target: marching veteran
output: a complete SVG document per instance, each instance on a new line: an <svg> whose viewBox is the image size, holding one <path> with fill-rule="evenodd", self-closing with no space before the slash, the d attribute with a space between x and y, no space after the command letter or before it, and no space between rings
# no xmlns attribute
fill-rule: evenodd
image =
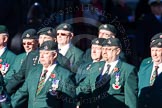
<svg viewBox="0 0 162 108"><path fill-rule="evenodd" d="M90 73L91 68L93 68L98 67L95 65L98 65L98 62L102 61L102 44L105 39L103 38L96 38L92 40L91 51L91 56L93 60L92 62L89 62L81 64L80 67L79 67L75 77L76 81L77 91L75 92L79 95L77 96L78 102L78 107L88 108L92 105L89 102L85 103L84 100L88 98L90 98L91 95L90 94L91 92L84 88L88 88L87 85L90 86L88 85L89 83L89 78L90 74L94 74L91 72ZM97 71L97 68L96 69Z"/></svg>
<svg viewBox="0 0 162 108"><path fill-rule="evenodd" d="M74 72L76 72L78 67L81 63L82 55L83 55L83 51L78 48L71 43L73 42L71 42L74 36L73 29L71 25L67 23L63 23L61 24L56 27L57 37L57 41L58 45L59 53L66 57L70 62L71 71Z"/></svg>
<svg viewBox="0 0 162 108"><path fill-rule="evenodd" d="M139 98L139 108L161 108L162 106L161 100L162 100L161 96L162 96L161 90L162 90L161 82L162 80L162 73L161 75L162 69L162 33L159 33L155 35L151 38L150 48L151 50L151 57L144 59L141 64L140 67L138 74L139 82L138 84L139 88L139 94L138 92Z"/></svg>
<svg viewBox="0 0 162 108"><path fill-rule="evenodd" d="M6 26L2 25L0 25L0 70L3 76L6 77L4 76L8 73L8 69L11 68L9 67L13 65L16 55L11 51L7 48L7 43L9 36L8 30Z"/></svg>
<svg viewBox="0 0 162 108"><path fill-rule="evenodd" d="M40 47L40 52L39 50L40 55L39 59L40 63L34 68L31 71L23 86L17 91L12 101L12 104L13 108L17 108L23 104L25 98L26 100L27 96L29 98L28 103L28 108L41 108L39 107L46 108L73 108L72 104L75 104L64 100L62 99L66 98L70 99L70 98L74 97L75 93L73 86L73 84L70 78L70 76L73 74L66 69L57 64L56 60L58 53L57 47L57 43L56 43L52 41L45 41Z"/></svg>
<svg viewBox="0 0 162 108"><path fill-rule="evenodd" d="M22 35L22 42L25 52L20 54L16 56L15 60L11 68L9 70L7 75L6 73L5 79L10 79L13 74L18 72L22 64L29 52L30 52L37 49L38 47L38 38L37 33L35 29L27 29Z"/></svg>

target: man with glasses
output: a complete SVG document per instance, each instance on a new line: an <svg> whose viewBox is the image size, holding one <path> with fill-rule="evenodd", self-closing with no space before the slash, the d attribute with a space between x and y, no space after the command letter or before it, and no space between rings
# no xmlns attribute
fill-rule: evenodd
<svg viewBox="0 0 162 108"><path fill-rule="evenodd" d="M18 72L23 62L27 56L30 52L36 50L38 47L38 37L37 33L35 29L29 29L25 31L24 32L22 35L22 42L25 52L16 56L15 61L11 68L5 76L5 79L6 81L10 79L13 74Z"/></svg>
<svg viewBox="0 0 162 108"><path fill-rule="evenodd" d="M78 48L74 46L71 42L71 40L72 40L74 36L73 29L71 25L66 23L63 23L59 25L56 28L57 36L57 40L59 52L60 53L67 58L70 62L71 71L74 72L76 72L79 65L80 65L83 53L83 51L82 51Z"/></svg>

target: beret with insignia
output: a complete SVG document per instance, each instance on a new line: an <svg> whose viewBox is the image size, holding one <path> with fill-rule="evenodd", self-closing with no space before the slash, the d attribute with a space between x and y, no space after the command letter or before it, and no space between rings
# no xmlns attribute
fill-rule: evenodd
<svg viewBox="0 0 162 108"><path fill-rule="evenodd" d="M54 28L50 27L46 27L41 29L36 33L39 35L47 35L51 37L56 37L56 32Z"/></svg>
<svg viewBox="0 0 162 108"><path fill-rule="evenodd" d="M28 29L25 31L24 32L22 35L22 39L38 39L37 33L35 29Z"/></svg>
<svg viewBox="0 0 162 108"><path fill-rule="evenodd" d="M102 46L103 41L107 39L104 38L96 38L92 40L91 44L96 45L101 45Z"/></svg>
<svg viewBox="0 0 162 108"><path fill-rule="evenodd" d="M122 46L120 40L117 38L111 38L107 39L103 41L103 46L117 46L121 48L122 48Z"/></svg>
<svg viewBox="0 0 162 108"><path fill-rule="evenodd" d="M116 35L117 34L117 30L114 25L108 24L103 24L99 26L99 30L103 29L109 31L110 31Z"/></svg>
<svg viewBox="0 0 162 108"><path fill-rule="evenodd" d="M64 30L68 31L73 32L73 29L71 25L67 23L63 23L61 24L56 27L56 31L59 30Z"/></svg>
<svg viewBox="0 0 162 108"><path fill-rule="evenodd" d="M150 44L151 49L153 47L155 47L162 48L162 39L155 39L157 40L152 40Z"/></svg>
<svg viewBox="0 0 162 108"><path fill-rule="evenodd" d="M151 41L158 39L162 39L162 33L158 33L154 35L151 39Z"/></svg>
<svg viewBox="0 0 162 108"><path fill-rule="evenodd" d="M47 41L43 42L39 49L41 50L45 50L50 51L59 49L58 48L57 43L53 41Z"/></svg>
<svg viewBox="0 0 162 108"><path fill-rule="evenodd" d="M150 5L158 5L162 4L162 0L149 0L148 3Z"/></svg>
<svg viewBox="0 0 162 108"><path fill-rule="evenodd" d="M8 35L8 30L6 26L2 25L0 25L0 33L7 33Z"/></svg>

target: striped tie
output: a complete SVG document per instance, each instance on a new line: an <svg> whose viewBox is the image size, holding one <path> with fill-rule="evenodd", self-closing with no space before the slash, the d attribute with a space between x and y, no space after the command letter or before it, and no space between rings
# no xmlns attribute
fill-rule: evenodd
<svg viewBox="0 0 162 108"><path fill-rule="evenodd" d="M47 74L48 70L44 70L43 74L42 75L38 84L37 91L36 90L36 95L38 95L43 87L45 82L46 76L46 72Z"/></svg>
<svg viewBox="0 0 162 108"><path fill-rule="evenodd" d="M153 85L155 80L158 75L158 71L157 71L159 67L160 66L155 66L155 69L151 77L150 82L151 87Z"/></svg>

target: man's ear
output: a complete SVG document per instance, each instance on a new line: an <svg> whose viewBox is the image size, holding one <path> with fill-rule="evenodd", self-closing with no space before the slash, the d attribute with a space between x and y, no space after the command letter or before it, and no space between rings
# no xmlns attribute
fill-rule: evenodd
<svg viewBox="0 0 162 108"><path fill-rule="evenodd" d="M4 42L6 43L8 41L8 37L6 36L4 36Z"/></svg>
<svg viewBox="0 0 162 108"><path fill-rule="evenodd" d="M121 51L121 49L119 48L117 48L117 55L119 55Z"/></svg>
<svg viewBox="0 0 162 108"><path fill-rule="evenodd" d="M53 58L56 59L58 54L57 54L56 50L54 53L53 51Z"/></svg>

